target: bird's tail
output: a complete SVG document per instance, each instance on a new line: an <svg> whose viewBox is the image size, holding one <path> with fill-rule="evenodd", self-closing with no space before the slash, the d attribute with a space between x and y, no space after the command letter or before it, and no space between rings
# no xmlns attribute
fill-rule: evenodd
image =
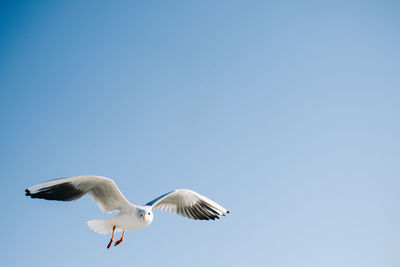
<svg viewBox="0 0 400 267"><path fill-rule="evenodd" d="M112 223L110 223L110 221L106 219L104 220L91 220L87 221L88 226L94 231L101 234L107 234L112 231L113 227Z"/></svg>

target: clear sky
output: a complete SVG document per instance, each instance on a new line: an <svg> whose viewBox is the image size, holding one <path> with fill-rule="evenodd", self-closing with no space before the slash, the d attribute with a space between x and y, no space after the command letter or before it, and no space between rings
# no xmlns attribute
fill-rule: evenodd
<svg viewBox="0 0 400 267"><path fill-rule="evenodd" d="M2 266L234 266L353 267L400 266L400 196L400 6L397 1L297 1L10 1L0 2L0 151L2 213L0 223L2 240L0 246ZM157 211L153 223L147 228L126 233L124 243L109 250L105 248L110 237L93 232L86 225L86 220L106 217L89 197L68 203L29 199L23 189L45 180L83 174L95 174L112 178L132 203L143 204L174 188L190 188L209 197L231 210L231 214L220 222L195 221Z"/></svg>

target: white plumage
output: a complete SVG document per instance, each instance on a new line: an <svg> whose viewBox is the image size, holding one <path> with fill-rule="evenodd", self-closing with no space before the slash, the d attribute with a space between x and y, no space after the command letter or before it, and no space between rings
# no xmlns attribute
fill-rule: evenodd
<svg viewBox="0 0 400 267"><path fill-rule="evenodd" d="M125 230L132 230L141 228L150 224L153 219L153 209L158 209L179 214L191 219L202 220L212 220L219 219L219 216L225 216L229 211L210 199L191 190L185 189L178 189L165 194L149 202L145 205L135 205L129 202L120 191L113 180L105 177L97 176L75 176L77 177L62 178L49 181L32 186L25 190L27 196L50 200L70 201L78 199L87 193L92 197L103 212L119 211L116 215L108 219L96 220L91 220L87 222L89 227L93 230L102 234L106 234L112 231L112 237L107 247L108 249L113 241L114 231L123 231L121 239L115 242L115 246L122 242Z"/></svg>

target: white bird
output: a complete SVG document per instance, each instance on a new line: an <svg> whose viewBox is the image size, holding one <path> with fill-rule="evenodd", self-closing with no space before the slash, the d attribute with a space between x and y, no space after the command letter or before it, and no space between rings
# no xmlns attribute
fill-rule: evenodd
<svg viewBox="0 0 400 267"><path fill-rule="evenodd" d="M166 210L164 211L173 212L188 218L198 220L212 220L219 219L219 216L225 216L229 211L210 199L191 190L185 189L178 189L167 193L151 201L144 205L135 205L129 202L120 191L113 180L105 177L86 175L52 180L32 186L25 190L27 196L49 200L70 201L78 199L88 193L94 200L103 212L119 211L116 215L110 218L97 220L89 220L87 223L90 228L95 231L102 234L106 234L112 231L112 236L110 241L107 246L109 249L113 241L114 231L122 231L122 235L120 239L114 243L115 246L121 243L123 239L125 230L132 230L142 228L149 225L153 220L153 209Z"/></svg>

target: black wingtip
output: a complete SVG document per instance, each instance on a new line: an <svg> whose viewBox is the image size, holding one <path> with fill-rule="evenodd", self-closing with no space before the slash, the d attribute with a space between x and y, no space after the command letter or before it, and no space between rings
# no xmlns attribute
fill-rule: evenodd
<svg viewBox="0 0 400 267"><path fill-rule="evenodd" d="M230 213L229 209L226 213Z"/></svg>
<svg viewBox="0 0 400 267"><path fill-rule="evenodd" d="M88 191L85 191L75 188L75 186L69 182L63 182L65 183L61 183L46 187L42 187L37 190L34 190L34 192L32 192L28 189L25 190L26 194L24 195L32 197L33 198L45 199L49 200L70 201L77 199L83 196Z"/></svg>

